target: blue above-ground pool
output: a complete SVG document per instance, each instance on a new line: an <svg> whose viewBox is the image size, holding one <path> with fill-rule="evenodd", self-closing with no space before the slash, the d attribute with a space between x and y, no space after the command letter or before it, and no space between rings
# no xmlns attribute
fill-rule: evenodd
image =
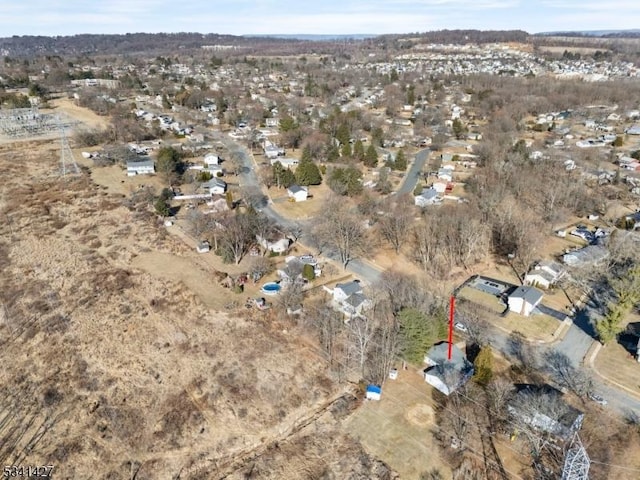
<svg viewBox="0 0 640 480"><path fill-rule="evenodd" d="M266 295L275 295L279 293L282 287L278 283L274 282L268 282L263 285L261 289L262 293Z"/></svg>

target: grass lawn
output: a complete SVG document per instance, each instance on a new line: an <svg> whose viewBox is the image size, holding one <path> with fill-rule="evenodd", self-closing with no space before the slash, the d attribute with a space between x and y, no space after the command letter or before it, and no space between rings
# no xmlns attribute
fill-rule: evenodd
<svg viewBox="0 0 640 480"><path fill-rule="evenodd" d="M445 478L451 478L450 468L440 459L438 448L432 434L433 416L431 393L432 387L425 383L422 376L414 370L400 371L397 381L389 380L384 384L381 401L366 402L344 422L344 429L361 441L367 451L384 461L400 474L401 479L418 480L420 474L433 468L438 468Z"/></svg>
<svg viewBox="0 0 640 480"><path fill-rule="evenodd" d="M505 310L505 306L499 302L497 298L491 295L469 287L464 287L458 294L459 297L482 307L478 312L484 319L493 325L503 330L510 332L521 332L528 340L535 341L552 341L554 332L561 326L560 321L547 315L538 314L527 317L511 312L510 312L503 318L500 314Z"/></svg>
<svg viewBox="0 0 640 480"><path fill-rule="evenodd" d="M322 211L326 204L327 198L331 195L331 190L324 184L309 187L309 194L313 196L302 202L293 202L289 201L288 194L286 189L279 190L275 188L271 188L269 192L273 201L272 208L285 217L291 219L307 219L316 216Z"/></svg>
<svg viewBox="0 0 640 480"><path fill-rule="evenodd" d="M640 396L640 364L633 357L623 346L616 342L612 342L600 350L594 361L594 365L597 371L606 378L627 388L638 396Z"/></svg>

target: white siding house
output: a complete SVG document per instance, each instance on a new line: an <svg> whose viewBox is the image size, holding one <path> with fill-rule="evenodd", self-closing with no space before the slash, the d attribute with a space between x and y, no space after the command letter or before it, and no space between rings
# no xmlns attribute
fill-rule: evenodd
<svg viewBox="0 0 640 480"><path fill-rule="evenodd" d="M299 202L306 201L308 196L308 188L303 186L293 185L287 189L288 197L294 199L295 202Z"/></svg>
<svg viewBox="0 0 640 480"><path fill-rule="evenodd" d="M133 176L147 174L151 174L155 173L155 168L153 159L148 158L148 159L137 161L127 161L127 176Z"/></svg>
<svg viewBox="0 0 640 480"><path fill-rule="evenodd" d="M527 286L520 286L508 298L508 306L510 311L520 314L524 316L529 316L541 301L543 297L542 292L533 287Z"/></svg>

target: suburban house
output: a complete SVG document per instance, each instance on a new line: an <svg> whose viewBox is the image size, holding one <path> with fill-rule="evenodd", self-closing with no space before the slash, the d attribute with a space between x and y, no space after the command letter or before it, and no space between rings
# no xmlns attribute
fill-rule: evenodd
<svg viewBox="0 0 640 480"><path fill-rule="evenodd" d="M414 197L414 202L416 206L423 208L432 205L438 204L442 201L437 191L433 188L424 188L420 194Z"/></svg>
<svg viewBox="0 0 640 480"><path fill-rule="evenodd" d="M362 286L358 280L354 280L346 283L338 283L333 290L329 290L332 294L332 304L335 309L341 311L350 318L352 317L361 316L363 312L370 305L370 301L365 297Z"/></svg>
<svg viewBox="0 0 640 480"><path fill-rule="evenodd" d="M508 304L509 310L518 314L525 316L529 316L542 300L543 296L542 292L531 286L520 286L508 296Z"/></svg>
<svg viewBox="0 0 640 480"><path fill-rule="evenodd" d="M299 160L292 158L275 157L270 159L270 165L272 166L279 162L285 169L297 166L299 162Z"/></svg>
<svg viewBox="0 0 640 480"><path fill-rule="evenodd" d="M278 238L277 240L271 241L259 235L256 238L259 244L266 250L270 252L281 254L287 252L293 241L289 238Z"/></svg>
<svg viewBox="0 0 640 480"><path fill-rule="evenodd" d="M524 281L525 285L538 287L547 289L556 284L559 279L563 277L566 272L564 268L559 263L552 261L544 261L535 265L533 270L532 270L525 275Z"/></svg>
<svg viewBox="0 0 640 480"><path fill-rule="evenodd" d="M516 418L537 430L547 433L559 440L566 441L570 440L581 427L584 419L584 413L567 404L562 398L562 393L548 385L540 386L524 384L526 385L516 385L516 392L508 403L507 408L512 417Z"/></svg>
<svg viewBox="0 0 640 480"><path fill-rule="evenodd" d="M285 155L285 150L282 148L268 141L265 141L264 149L264 154L266 158L273 159Z"/></svg>
<svg viewBox="0 0 640 480"><path fill-rule="evenodd" d="M453 180L453 174L454 170L451 168L440 168L437 173L437 177L442 180L444 180L448 182L452 182Z"/></svg>
<svg viewBox="0 0 640 480"><path fill-rule="evenodd" d="M302 273L305 265L311 265L314 271L314 275L317 277L321 275L322 271L319 267L315 258L309 255L303 255L301 256L289 256L285 258L285 265L282 269L278 269L277 273L280 277L282 283L289 284L302 280Z"/></svg>
<svg viewBox="0 0 640 480"><path fill-rule="evenodd" d="M224 194L227 189L227 184L219 178L215 177L208 181L202 184L202 188L212 195L217 194Z"/></svg>
<svg viewBox="0 0 640 480"><path fill-rule="evenodd" d="M449 189L449 192L452 188L452 184L448 182L442 181L435 181L437 182L433 182L432 187L438 194L445 194Z"/></svg>
<svg viewBox="0 0 640 480"><path fill-rule="evenodd" d="M147 174L151 174L155 173L155 165L153 159L147 157L147 159L135 161L133 160L127 160L127 176L133 176Z"/></svg>
<svg viewBox="0 0 640 480"><path fill-rule="evenodd" d="M459 348L454 345L451 346L452 350L451 360L448 359L449 342L442 342L435 345L425 354L424 361L427 365L424 374L425 381L444 394L449 395L465 384L473 376L474 370L472 363L467 359L465 354Z"/></svg>
<svg viewBox="0 0 640 480"><path fill-rule="evenodd" d="M216 166L220 164L221 161L217 154L207 154L204 158L204 164L209 168L214 165Z"/></svg>
<svg viewBox="0 0 640 480"><path fill-rule="evenodd" d="M590 245L583 248L564 254L562 259L565 264L573 267L577 267L600 264L609 257L609 252L605 247L598 245Z"/></svg>
<svg viewBox="0 0 640 480"><path fill-rule="evenodd" d="M308 197L308 187L295 185L291 185L287 190L288 196L296 202L306 201Z"/></svg>

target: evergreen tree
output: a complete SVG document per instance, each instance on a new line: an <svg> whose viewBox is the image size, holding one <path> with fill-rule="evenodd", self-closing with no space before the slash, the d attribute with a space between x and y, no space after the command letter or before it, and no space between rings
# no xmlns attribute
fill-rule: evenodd
<svg viewBox="0 0 640 480"><path fill-rule="evenodd" d="M281 184L283 188L287 188L296 183L296 179L294 173L288 168L282 172L281 183Z"/></svg>
<svg viewBox="0 0 640 480"><path fill-rule="evenodd" d="M327 161L330 162L334 162L339 159L340 155L340 151L336 145L332 143L328 148L327 151Z"/></svg>
<svg viewBox="0 0 640 480"><path fill-rule="evenodd" d="M406 171L407 167L407 161L403 150L401 149L400 149L397 154L392 168L399 171Z"/></svg>
<svg viewBox="0 0 640 480"><path fill-rule="evenodd" d="M493 376L493 354L490 346L483 346L474 361L474 380L481 385L488 385Z"/></svg>
<svg viewBox="0 0 640 480"><path fill-rule="evenodd" d="M374 168L377 166L378 162L378 155L376 150L373 144L370 144L365 154L364 159L364 163L367 167Z"/></svg>
<svg viewBox="0 0 640 480"><path fill-rule="evenodd" d="M415 101L415 86L412 84L408 86L407 91L407 104L410 105L414 105Z"/></svg>
<svg viewBox="0 0 640 480"><path fill-rule="evenodd" d="M358 161L363 161L365 156L365 152L363 143L359 139L355 142L353 150L353 157Z"/></svg>
<svg viewBox="0 0 640 480"><path fill-rule="evenodd" d="M304 186L315 185L319 185L322 181L322 177L320 171L318 167L313 161L309 160L304 160L304 154L303 159L298 166L295 173L295 177L298 185Z"/></svg>
<svg viewBox="0 0 640 480"><path fill-rule="evenodd" d="M307 143L303 149L302 153L301 162L309 161L313 160L310 146Z"/></svg>
<svg viewBox="0 0 640 480"><path fill-rule="evenodd" d="M351 145L348 143L346 143L342 145L341 153L342 157L351 157L352 155Z"/></svg>
<svg viewBox="0 0 640 480"><path fill-rule="evenodd" d="M315 271L313 266L309 264L304 264L302 271L302 277L309 281L313 281L315 278Z"/></svg>
<svg viewBox="0 0 640 480"><path fill-rule="evenodd" d="M340 143L342 145L349 144L350 136L350 131L348 125L345 123L341 123L338 128L336 134L336 138Z"/></svg>
<svg viewBox="0 0 640 480"><path fill-rule="evenodd" d="M412 363L421 364L425 354L430 347L438 340L442 329L437 323L444 323L436 317L429 316L417 309L413 308L405 308L399 312L398 317L400 324L401 346L401 350L405 359Z"/></svg>
<svg viewBox="0 0 640 480"><path fill-rule="evenodd" d="M384 133L381 127L377 127L373 129L372 134L372 143L377 146L382 147L384 142Z"/></svg>
<svg viewBox="0 0 640 480"><path fill-rule="evenodd" d="M330 188L337 194L342 195L355 196L362 192L363 188L362 181L362 174L356 167L347 167L345 168L336 168L331 171L327 182Z"/></svg>

